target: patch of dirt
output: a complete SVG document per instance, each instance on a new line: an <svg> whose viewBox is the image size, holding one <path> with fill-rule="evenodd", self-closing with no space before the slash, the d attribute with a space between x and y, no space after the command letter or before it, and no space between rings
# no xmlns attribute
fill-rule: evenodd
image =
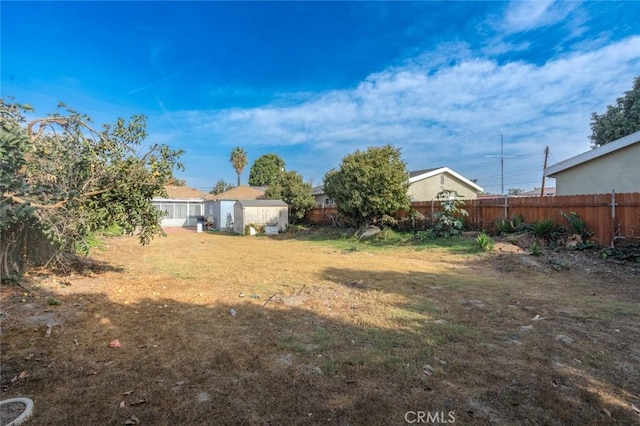
<svg viewBox="0 0 640 426"><path fill-rule="evenodd" d="M542 255L497 252L474 255L457 254L443 249L417 250L413 247L347 252L328 243L265 237L248 237L174 229L147 246L139 246L134 238L107 239L105 248L91 257L99 268L61 278L38 270L26 275L23 288L5 284L0 289L1 398L28 395L34 400L34 415L28 424L122 424L133 417L143 424L404 424L408 412L451 413L458 424L635 424L640 418L632 407L640 405L640 265L605 260L598 251L543 250ZM121 347L109 347L117 339Z"/></svg>

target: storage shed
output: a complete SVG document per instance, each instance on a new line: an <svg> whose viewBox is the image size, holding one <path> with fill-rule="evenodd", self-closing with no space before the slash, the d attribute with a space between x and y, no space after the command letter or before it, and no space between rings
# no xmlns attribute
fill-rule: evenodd
<svg viewBox="0 0 640 426"><path fill-rule="evenodd" d="M264 187L251 187L242 185L228 191L214 195L209 194L205 196L204 207L204 215L207 220L213 223L214 227L222 231L233 231L234 215L234 205L237 200L252 200L264 198Z"/></svg>
<svg viewBox="0 0 640 426"><path fill-rule="evenodd" d="M234 205L234 220L233 229L235 233L244 234L245 226L253 224L263 226L277 226L279 231L284 231L288 225L288 206L283 200L238 200Z"/></svg>

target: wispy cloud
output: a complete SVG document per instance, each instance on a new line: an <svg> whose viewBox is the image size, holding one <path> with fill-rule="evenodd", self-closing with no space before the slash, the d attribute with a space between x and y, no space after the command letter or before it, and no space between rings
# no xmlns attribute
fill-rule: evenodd
<svg viewBox="0 0 640 426"><path fill-rule="evenodd" d="M515 33L527 31L556 24L564 20L575 7L579 3L575 2L571 2L548 0L537 0L533 1L510 1L503 20L499 25L506 33Z"/></svg>
<svg viewBox="0 0 640 426"><path fill-rule="evenodd" d="M640 66L640 37L636 36L592 50L576 52L553 59L542 65L520 62L499 63L487 57L471 57L465 49L460 49L460 58L450 57L448 62L422 59L372 74L351 90L332 90L285 106L281 102L259 107L212 111L186 111L171 113L172 119L182 128L189 128L191 141L201 141L201 146L208 146L213 139L218 147L242 145L249 150L286 150L288 146L304 147L301 155L286 159L290 168L301 167L316 182L347 153L367 146L391 143L401 147L410 168L449 165L473 177L484 177L479 170L487 166L486 155L497 153L499 134L504 133L511 156L540 151L540 158L531 158L531 164L521 166L519 171L532 169L531 176L513 177L526 182L537 183L543 147L549 144L556 159L562 159L588 149L589 120L591 112L601 110L629 87Z"/></svg>

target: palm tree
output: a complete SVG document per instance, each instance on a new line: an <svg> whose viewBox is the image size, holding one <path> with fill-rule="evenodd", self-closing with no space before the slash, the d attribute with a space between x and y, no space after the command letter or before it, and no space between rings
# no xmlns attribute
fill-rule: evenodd
<svg viewBox="0 0 640 426"><path fill-rule="evenodd" d="M231 151L230 162L232 163L235 170L238 178L237 182L237 186L240 186L240 177L242 172L248 161L247 159L247 155L244 149L240 147L236 147Z"/></svg>

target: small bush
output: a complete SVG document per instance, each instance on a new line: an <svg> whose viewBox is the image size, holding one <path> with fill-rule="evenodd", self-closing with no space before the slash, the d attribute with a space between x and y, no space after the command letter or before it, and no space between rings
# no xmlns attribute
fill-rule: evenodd
<svg viewBox="0 0 640 426"><path fill-rule="evenodd" d="M498 231L500 235L505 235L511 232L511 225L509 221L505 219L503 220L497 220L495 224Z"/></svg>
<svg viewBox="0 0 640 426"><path fill-rule="evenodd" d="M493 248L495 244L493 240L486 233L482 233L476 237L476 243L479 248L484 251L491 251Z"/></svg>
<svg viewBox="0 0 640 426"><path fill-rule="evenodd" d="M429 229L424 231L419 231L415 233L413 239L418 242L422 243L435 239L436 237L433 230Z"/></svg>
<svg viewBox="0 0 640 426"><path fill-rule="evenodd" d="M593 235L593 232L588 230L585 222L579 217L578 213L574 212L567 214L561 211L561 215L570 223L572 233L580 235L585 242L586 240Z"/></svg>
<svg viewBox="0 0 640 426"><path fill-rule="evenodd" d="M541 238L547 241L551 240L553 236L555 229L555 225L549 217L540 221L534 223L531 227L531 233L538 238Z"/></svg>
<svg viewBox="0 0 640 426"><path fill-rule="evenodd" d="M501 235L505 235L510 233L522 231L525 229L524 219L524 215L515 215L510 221L505 219L496 221L496 227L498 231Z"/></svg>
<svg viewBox="0 0 640 426"><path fill-rule="evenodd" d="M52 297L48 297L46 300L47 304L51 306L54 306L61 305L61 301L58 300Z"/></svg>
<svg viewBox="0 0 640 426"><path fill-rule="evenodd" d="M536 256L540 256L542 253L542 251L540 247L536 242L532 242L529 247L529 249L532 255Z"/></svg>

